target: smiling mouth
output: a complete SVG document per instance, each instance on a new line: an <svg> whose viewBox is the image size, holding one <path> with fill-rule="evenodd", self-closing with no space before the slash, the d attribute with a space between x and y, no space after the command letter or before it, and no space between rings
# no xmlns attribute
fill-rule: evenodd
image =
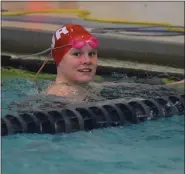
<svg viewBox="0 0 185 174"><path fill-rule="evenodd" d="M93 70L89 68L83 68L85 69L80 69L77 71L82 72L91 72Z"/></svg>

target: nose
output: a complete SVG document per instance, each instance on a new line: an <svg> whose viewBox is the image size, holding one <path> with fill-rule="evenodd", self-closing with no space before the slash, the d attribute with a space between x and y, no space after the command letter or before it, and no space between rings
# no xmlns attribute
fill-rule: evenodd
<svg viewBox="0 0 185 174"><path fill-rule="evenodd" d="M92 60L91 62L91 57L87 54L86 56L86 54L82 56L81 59L81 63L84 64L91 64Z"/></svg>

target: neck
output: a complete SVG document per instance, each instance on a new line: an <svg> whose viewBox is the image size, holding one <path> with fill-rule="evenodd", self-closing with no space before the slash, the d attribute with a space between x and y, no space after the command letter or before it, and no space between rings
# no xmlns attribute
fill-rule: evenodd
<svg viewBox="0 0 185 174"><path fill-rule="evenodd" d="M59 75L57 75L55 82L55 83L59 84L59 83L63 84L61 83L67 84L71 84L68 80Z"/></svg>
<svg viewBox="0 0 185 174"><path fill-rule="evenodd" d="M58 84L64 84L68 85L72 87L77 87L81 88L87 86L87 83L79 83L72 81L68 80L64 77L61 75L57 75L55 83Z"/></svg>

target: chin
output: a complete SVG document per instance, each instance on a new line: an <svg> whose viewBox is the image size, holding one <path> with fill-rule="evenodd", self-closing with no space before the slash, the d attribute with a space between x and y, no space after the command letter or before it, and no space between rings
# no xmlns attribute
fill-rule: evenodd
<svg viewBox="0 0 185 174"><path fill-rule="evenodd" d="M91 82L93 78L91 77L82 77L84 78L80 78L76 81L79 81L77 82L83 84Z"/></svg>

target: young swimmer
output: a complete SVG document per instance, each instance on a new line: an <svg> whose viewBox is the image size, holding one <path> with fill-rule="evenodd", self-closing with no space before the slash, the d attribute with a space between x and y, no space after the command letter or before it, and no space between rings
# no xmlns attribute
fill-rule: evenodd
<svg viewBox="0 0 185 174"><path fill-rule="evenodd" d="M89 33L85 28L80 25L72 24L67 24L59 29L55 32L52 38L52 50L51 52L57 67L57 76L55 82L50 85L48 89L43 93L58 96L65 97L77 100L78 101L85 101L89 97L95 99L100 99L98 93L93 91L98 89L100 90L102 86L97 85L93 88L95 84L91 83L95 75L97 67L98 61L97 50L99 45L98 40ZM113 83L108 83L102 83L105 85L117 86L119 84Z"/></svg>
<svg viewBox="0 0 185 174"><path fill-rule="evenodd" d="M95 75L97 67L98 58L97 53L97 49L99 44L97 39L90 34L86 29L79 25L71 24L67 24L56 31L53 36L52 41L52 57L53 57L57 67L57 74L55 82L45 91L45 94L50 94L58 96L67 97L73 98L74 96L77 100L82 99L83 101L90 92L92 96L93 91L90 91L91 88L89 84L93 79Z"/></svg>

